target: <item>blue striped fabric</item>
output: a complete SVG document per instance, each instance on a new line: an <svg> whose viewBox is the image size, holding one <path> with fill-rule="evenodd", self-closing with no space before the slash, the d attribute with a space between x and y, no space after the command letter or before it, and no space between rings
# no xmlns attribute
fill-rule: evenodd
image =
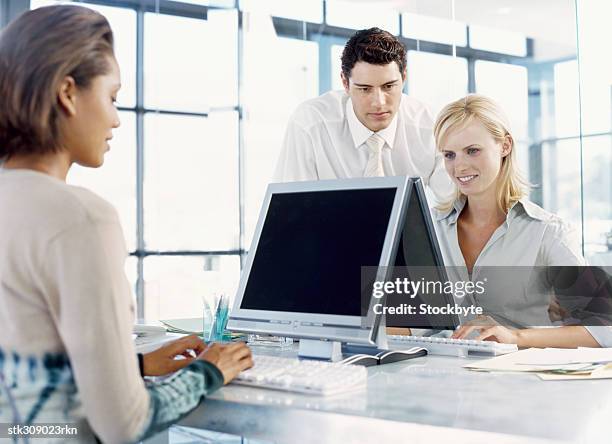
<svg viewBox="0 0 612 444"><path fill-rule="evenodd" d="M95 442L94 435L86 421L68 356L60 353L46 353L41 356L23 356L15 352L9 352L0 348L0 422L39 423L74 423L81 424L78 440L71 439L70 443ZM195 408L206 395L211 393L223 385L223 376L215 366L205 361L195 361L184 369L161 381L147 382L147 390L151 399L145 426L136 441L149 437L175 423Z"/></svg>

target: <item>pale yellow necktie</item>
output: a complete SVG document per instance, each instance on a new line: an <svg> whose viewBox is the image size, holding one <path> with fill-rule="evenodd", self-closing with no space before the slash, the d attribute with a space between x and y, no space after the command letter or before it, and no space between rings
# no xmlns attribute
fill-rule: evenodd
<svg viewBox="0 0 612 444"><path fill-rule="evenodd" d="M374 132L367 140L366 144L368 148L368 161L364 173L364 177L383 177L384 173L382 161L382 150L385 143L384 139Z"/></svg>

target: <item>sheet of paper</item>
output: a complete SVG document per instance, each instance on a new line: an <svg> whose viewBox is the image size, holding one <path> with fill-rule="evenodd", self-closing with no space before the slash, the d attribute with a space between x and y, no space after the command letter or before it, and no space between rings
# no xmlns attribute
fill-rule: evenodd
<svg viewBox="0 0 612 444"><path fill-rule="evenodd" d="M588 348L568 349L543 349L531 348L513 353L464 365L466 368L490 371L509 371L530 372L560 370L573 371L582 369L587 367L594 362L612 362L612 349L592 349Z"/></svg>
<svg viewBox="0 0 612 444"><path fill-rule="evenodd" d="M607 365L595 370L589 374L580 374L576 375L568 374L560 374L540 373L536 374L543 380L550 380L555 381L564 380L584 380L607 379L612 379L612 364Z"/></svg>
<svg viewBox="0 0 612 444"><path fill-rule="evenodd" d="M160 322L174 331L187 334L196 334L201 335L202 333L203 323L202 318L182 318L184 319L179 319L161 320Z"/></svg>
<svg viewBox="0 0 612 444"><path fill-rule="evenodd" d="M538 349L535 348L524 350L530 353L522 354L515 363L530 365L545 365L547 366L562 365L577 363L603 363L612 362L612 348L580 348L574 349L558 349L554 348Z"/></svg>

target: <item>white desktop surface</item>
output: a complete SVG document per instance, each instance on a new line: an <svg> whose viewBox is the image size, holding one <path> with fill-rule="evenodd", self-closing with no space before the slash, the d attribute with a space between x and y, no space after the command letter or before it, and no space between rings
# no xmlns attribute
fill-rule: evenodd
<svg viewBox="0 0 612 444"><path fill-rule="evenodd" d="M438 443L513 443L572 442L589 443L612 442L612 381L543 381L533 374L487 373L469 371L460 367L471 360L438 356L428 357L369 368L368 389L330 397L319 397L234 385L223 387L181 421L180 425L222 432L279 443ZM255 353L278 354L278 350L256 346ZM295 348L282 354L295 355Z"/></svg>

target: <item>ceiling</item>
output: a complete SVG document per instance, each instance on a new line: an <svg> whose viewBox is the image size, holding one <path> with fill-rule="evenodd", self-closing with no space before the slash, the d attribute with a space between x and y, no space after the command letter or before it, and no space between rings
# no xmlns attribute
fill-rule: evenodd
<svg viewBox="0 0 612 444"><path fill-rule="evenodd" d="M357 3L374 3L400 11L441 18L452 19L453 15L453 4L455 20L471 25L477 25L496 28L520 33L535 40L536 50L536 56L549 58L576 55L576 46L575 5L574 0L381 0L377 1L367 0L348 0Z"/></svg>

